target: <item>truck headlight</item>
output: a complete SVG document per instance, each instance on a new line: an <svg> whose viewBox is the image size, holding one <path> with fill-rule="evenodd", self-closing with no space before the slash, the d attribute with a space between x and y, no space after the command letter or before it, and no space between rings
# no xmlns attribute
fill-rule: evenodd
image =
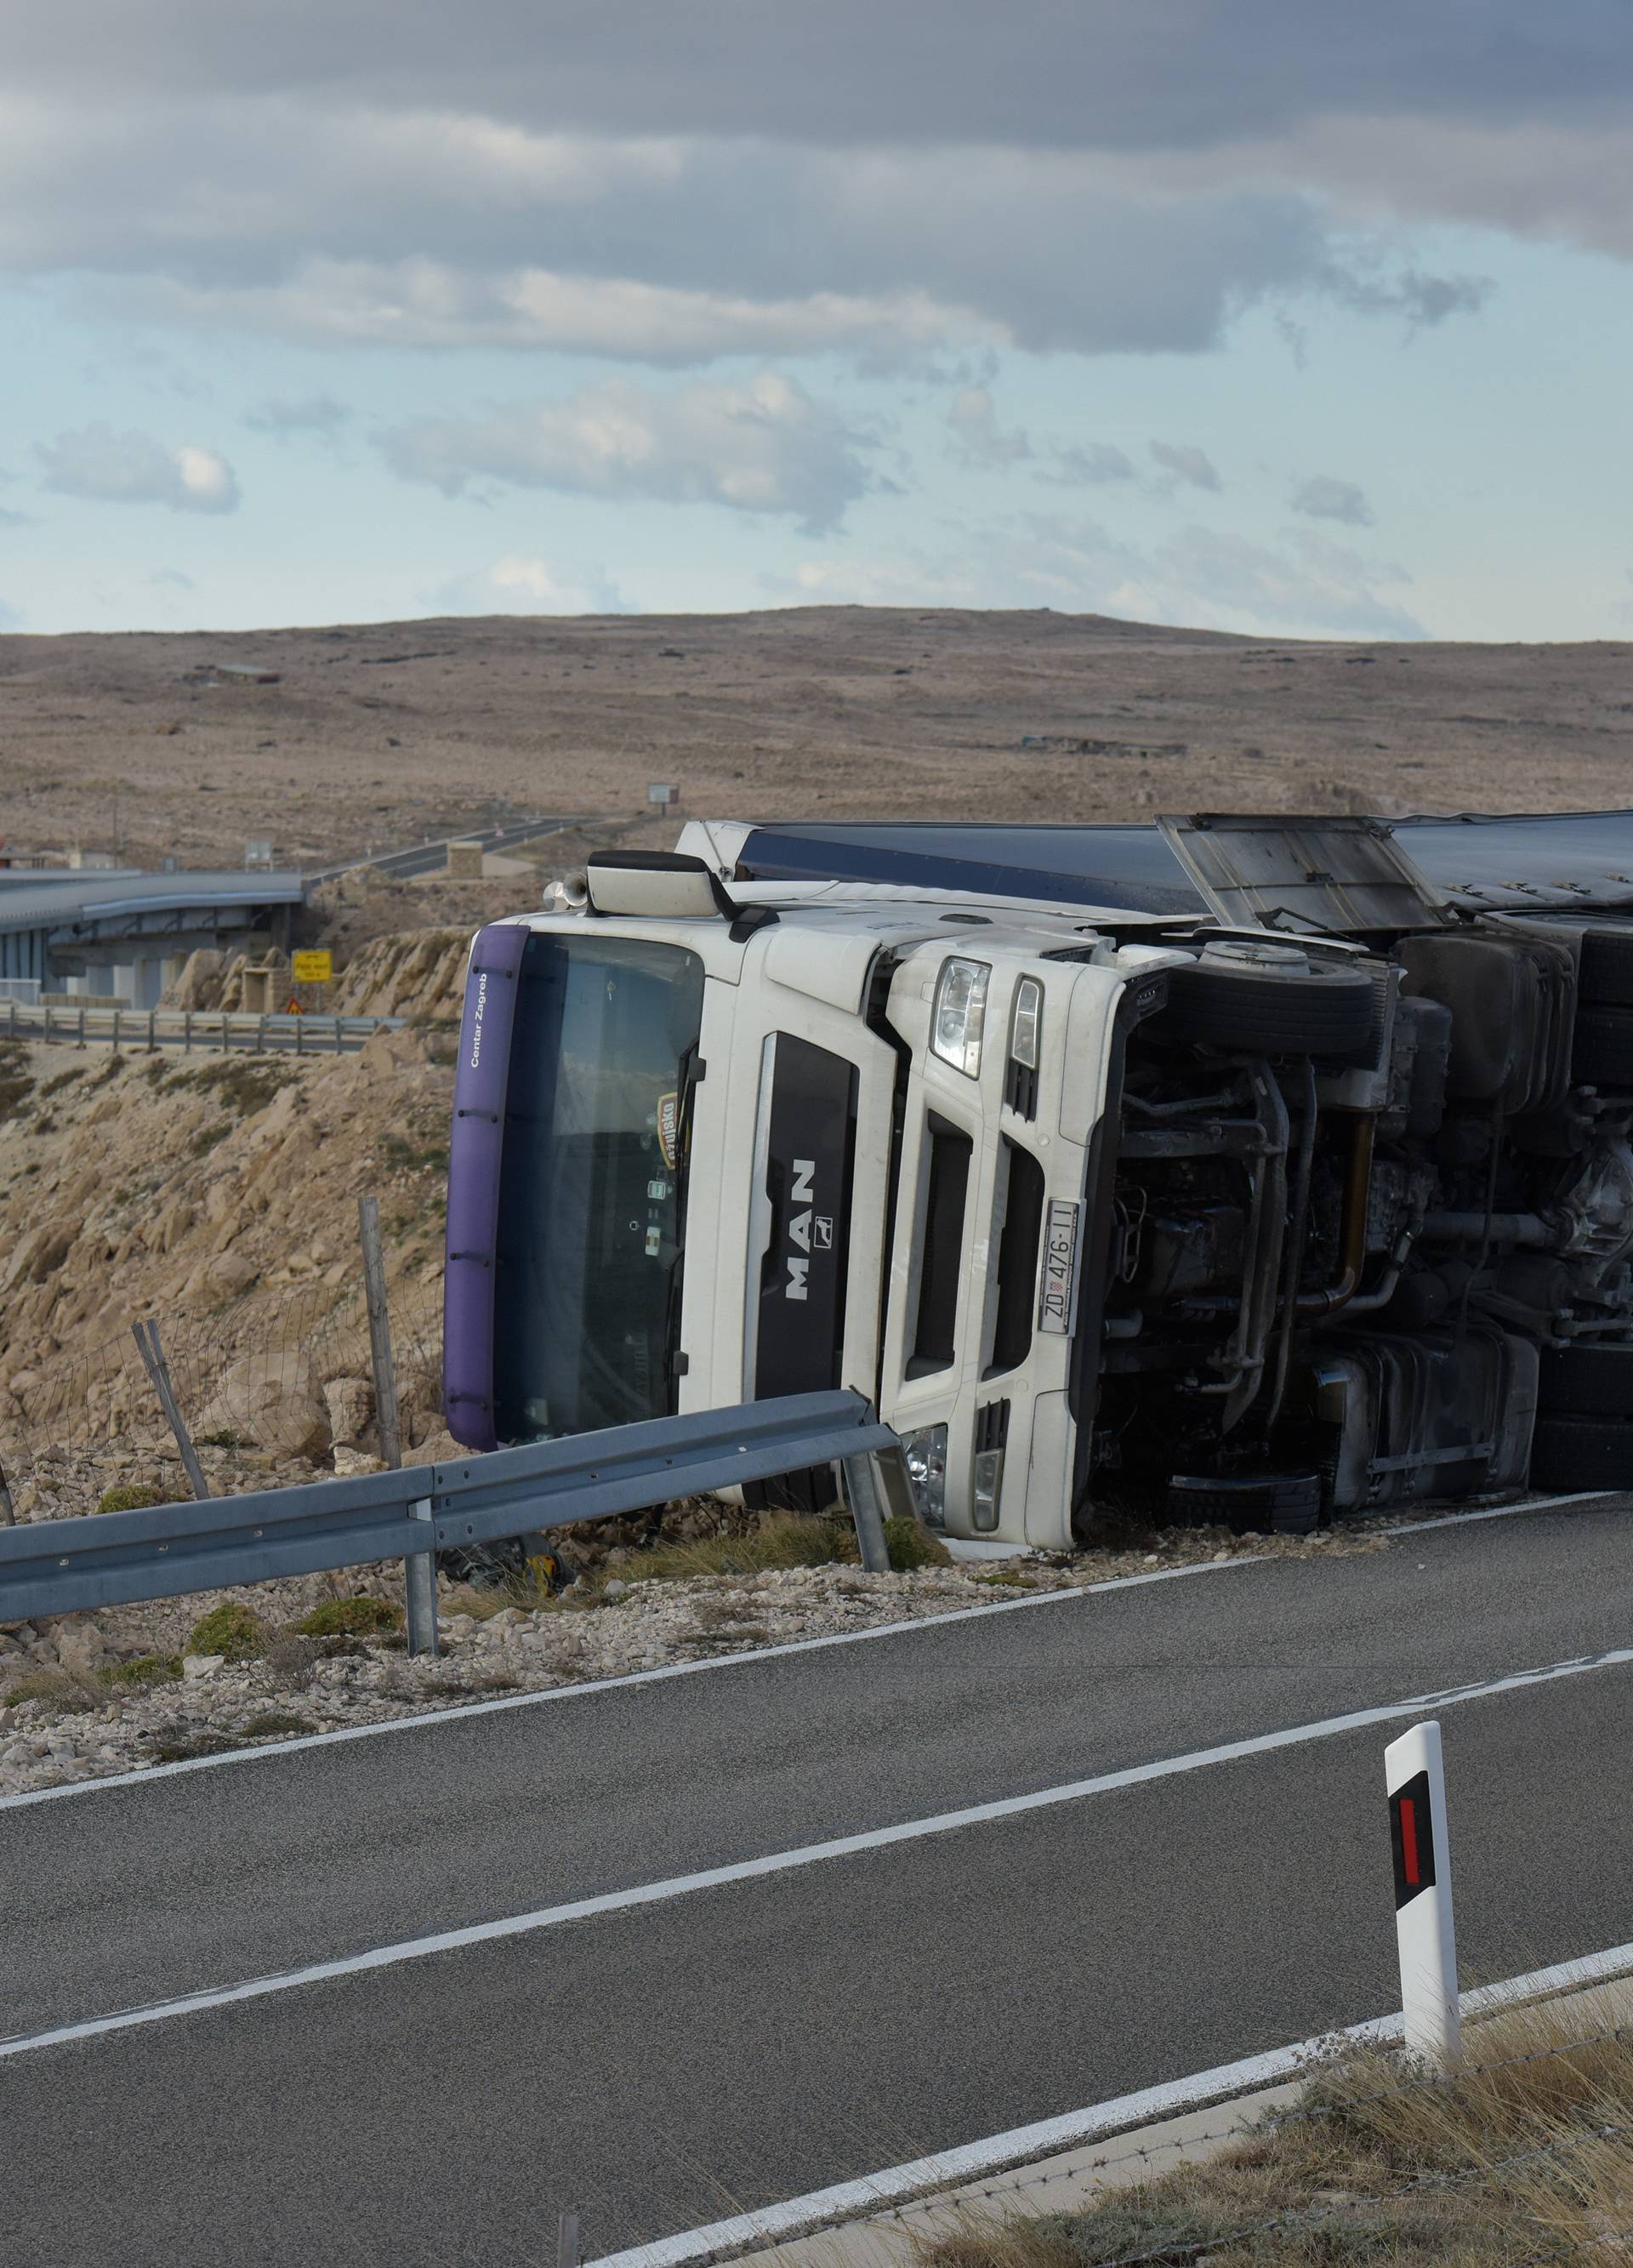
<svg viewBox="0 0 1633 2268"><path fill-rule="evenodd" d="M943 1424L912 1431L901 1436L902 1453L919 1512L928 1526L945 1526L948 1426Z"/></svg>
<svg viewBox="0 0 1633 2268"><path fill-rule="evenodd" d="M983 1024L990 972L988 965L954 956L943 963L935 998L931 1037L932 1052L972 1079L979 1075Z"/></svg>

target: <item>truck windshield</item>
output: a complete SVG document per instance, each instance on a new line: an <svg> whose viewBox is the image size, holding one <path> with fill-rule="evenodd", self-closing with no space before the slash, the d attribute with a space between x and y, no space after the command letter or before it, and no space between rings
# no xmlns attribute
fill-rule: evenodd
<svg viewBox="0 0 1633 2268"><path fill-rule="evenodd" d="M526 944L519 975L500 1176L494 1311L496 1428L499 1440L517 1443L656 1418L673 1410L690 1085L695 1079L705 976L698 956L676 946L593 935L581 939L536 932Z"/></svg>

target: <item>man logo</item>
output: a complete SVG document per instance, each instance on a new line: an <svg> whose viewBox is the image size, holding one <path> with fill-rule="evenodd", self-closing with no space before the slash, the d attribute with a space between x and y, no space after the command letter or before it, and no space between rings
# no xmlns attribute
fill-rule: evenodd
<svg viewBox="0 0 1633 2268"><path fill-rule="evenodd" d="M792 1204L804 1205L806 1209L790 1217L788 1240L807 1256L812 1248L815 1167L813 1160L793 1160ZM783 1288L786 1300L805 1302L808 1297L809 1258L786 1255L788 1279ZM817 1241L820 1248L831 1241L831 1221L827 1223L828 1236L825 1241L821 1233L823 1223L817 1223Z"/></svg>
<svg viewBox="0 0 1633 2268"><path fill-rule="evenodd" d="M827 1250L833 1248L833 1222L830 1217L814 1216L813 1225L816 1248Z"/></svg>

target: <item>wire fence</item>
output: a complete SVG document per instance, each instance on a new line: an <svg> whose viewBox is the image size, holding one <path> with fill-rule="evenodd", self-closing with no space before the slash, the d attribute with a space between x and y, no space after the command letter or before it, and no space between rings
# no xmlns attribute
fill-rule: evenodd
<svg viewBox="0 0 1633 2268"><path fill-rule="evenodd" d="M337 1285L321 1278L242 1297L206 1312L158 1314L164 1352L180 1408L196 1444L289 1457L324 1454L335 1444L375 1447L370 1333L361 1266ZM18 1470L34 1463L170 1445L169 1429L129 1327L85 1352L43 1355L36 1366L12 1371L9 1395L0 1396L0 1454ZM404 1446L415 1444L442 1425L440 1269L390 1283L387 1296Z"/></svg>

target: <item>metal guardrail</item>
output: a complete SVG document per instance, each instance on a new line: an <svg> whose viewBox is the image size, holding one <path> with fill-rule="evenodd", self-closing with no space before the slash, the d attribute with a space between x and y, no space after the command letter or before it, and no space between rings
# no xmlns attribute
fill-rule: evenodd
<svg viewBox="0 0 1633 2268"><path fill-rule="evenodd" d="M68 1009L43 1003L33 1006L13 1000L0 1005L0 1031L6 1038L85 1046L108 1044L116 1050L123 1046L151 1053L167 1049L231 1052L313 1054L356 1051L379 1029L399 1027L406 1020L400 1017L93 1008Z"/></svg>
<svg viewBox="0 0 1633 2268"><path fill-rule="evenodd" d="M478 842L484 852L499 852L531 841L597 823L593 814L547 814L506 826L482 825L418 845L370 853L363 857L305 872L305 880L313 887L355 872L371 872L398 879L410 878L436 871L444 865L450 843Z"/></svg>
<svg viewBox="0 0 1633 2268"><path fill-rule="evenodd" d="M403 1558L411 1653L436 1653L436 1552L647 1508L673 1498L835 1462L842 1467L865 1566L886 1566L881 1515L912 1501L895 1435L857 1394L830 1391L667 1418L436 1464L194 1502L0 1528L0 1624Z"/></svg>

